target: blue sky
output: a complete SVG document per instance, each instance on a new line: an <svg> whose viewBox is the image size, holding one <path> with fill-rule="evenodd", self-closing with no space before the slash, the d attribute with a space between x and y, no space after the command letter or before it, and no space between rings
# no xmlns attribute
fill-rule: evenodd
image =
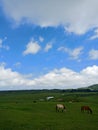
<svg viewBox="0 0 98 130"><path fill-rule="evenodd" d="M98 84L98 22L98 16L96 12L98 12L98 4L97 0L86 0L82 1L76 0L74 2L71 0L63 0L59 1L57 0L51 1L42 0L42 3L39 3L39 0L24 0L0 0L0 73L0 90L6 90L39 89L53 89L55 88L59 89L74 88L85 87L94 84Z"/></svg>

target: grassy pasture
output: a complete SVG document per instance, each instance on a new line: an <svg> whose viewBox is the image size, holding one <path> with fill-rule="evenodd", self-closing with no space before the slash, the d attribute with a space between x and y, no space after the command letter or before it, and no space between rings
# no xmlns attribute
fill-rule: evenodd
<svg viewBox="0 0 98 130"><path fill-rule="evenodd" d="M30 92L23 91L21 92L1 92L0 95L0 130L98 130L98 94L96 93L65 93L67 92L63 93L59 92L58 93L48 92ZM93 114L92 115L87 113L81 113L80 109L81 105L89 105L92 109L93 110ZM67 111L62 113L63 112L56 112L55 107L55 105L58 103L63 103L67 107ZM54 96L54 99L52 99L48 101L46 99L47 96ZM62 98L62 102L58 100ZM72 101L72 103L68 102L71 101Z"/></svg>

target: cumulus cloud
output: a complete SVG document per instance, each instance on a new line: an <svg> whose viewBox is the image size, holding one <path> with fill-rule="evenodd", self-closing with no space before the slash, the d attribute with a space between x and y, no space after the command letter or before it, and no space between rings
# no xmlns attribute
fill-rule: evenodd
<svg viewBox="0 0 98 130"><path fill-rule="evenodd" d="M79 59L79 57L82 53L83 47L79 47L74 49L73 50L65 47L60 47L59 46L58 51L62 51L69 54L70 58L73 59Z"/></svg>
<svg viewBox="0 0 98 130"><path fill-rule="evenodd" d="M46 45L44 49L45 52L48 52L52 47L52 45L53 44L50 43L46 44Z"/></svg>
<svg viewBox="0 0 98 130"><path fill-rule="evenodd" d="M26 49L23 53L23 55L34 54L38 53L39 52L41 48L39 44L35 41L31 41L27 44Z"/></svg>
<svg viewBox="0 0 98 130"><path fill-rule="evenodd" d="M32 78L32 75L24 75L20 73L14 71L13 72L11 68L7 68L3 65L5 64L0 64L0 90L14 90L21 89L19 90L26 89L55 89L53 88L60 89L66 89L73 88L86 87L93 84L98 84L98 66L94 65L95 66L90 66L84 69L79 72L76 72L72 70L67 68L55 69L46 74L45 75L34 78Z"/></svg>
<svg viewBox="0 0 98 130"><path fill-rule="evenodd" d="M6 69L3 65L0 65L0 90L8 90L13 89L11 90L16 89L21 89L20 87L20 86L23 87L22 90L23 88L24 90L24 86L28 83L28 79L25 79L25 77L17 72L13 72L10 68Z"/></svg>
<svg viewBox="0 0 98 130"><path fill-rule="evenodd" d="M40 36L39 39L40 42L43 42L44 40L44 38Z"/></svg>
<svg viewBox="0 0 98 130"><path fill-rule="evenodd" d="M92 49L89 53L89 58L93 60L97 60L98 58L98 50Z"/></svg>
<svg viewBox="0 0 98 130"><path fill-rule="evenodd" d="M89 30L93 28L98 28L98 19L97 15L98 9L98 1L96 0L73 0L75 1L71 0L48 0L50 1L42 0L40 3L39 0L18 0L20 1L14 0L1 0L3 9L6 15L12 19L17 23L19 24L22 22L28 22L42 26L54 26L63 25L66 30L70 32L73 32L77 34L83 34L87 32Z"/></svg>

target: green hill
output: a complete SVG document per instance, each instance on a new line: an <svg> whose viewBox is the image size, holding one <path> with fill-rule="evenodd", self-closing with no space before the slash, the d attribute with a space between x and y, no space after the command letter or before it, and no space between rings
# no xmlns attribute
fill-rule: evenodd
<svg viewBox="0 0 98 130"><path fill-rule="evenodd" d="M95 84L93 85L86 87L91 90L98 90L98 84Z"/></svg>

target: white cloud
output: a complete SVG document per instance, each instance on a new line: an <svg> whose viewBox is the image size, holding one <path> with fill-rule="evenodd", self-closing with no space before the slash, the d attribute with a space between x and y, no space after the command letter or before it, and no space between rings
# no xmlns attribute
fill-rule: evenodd
<svg viewBox="0 0 98 130"><path fill-rule="evenodd" d="M92 49L89 53L89 58L93 60L98 60L98 50Z"/></svg>
<svg viewBox="0 0 98 130"><path fill-rule="evenodd" d="M52 47L52 45L53 44L50 43L46 44L46 45L44 49L45 52L48 52Z"/></svg>
<svg viewBox="0 0 98 130"><path fill-rule="evenodd" d="M98 84L98 66L94 65L95 66L88 66L88 67L84 69L79 72L76 72L67 68L55 69L44 75L33 79L31 74L29 75L24 75L17 72L11 71L13 70L9 68L5 68L4 64L0 65L0 90L8 90L27 89L55 89L53 88L60 89L77 88L82 87L86 87L93 84Z"/></svg>
<svg viewBox="0 0 98 130"><path fill-rule="evenodd" d="M84 47L80 47L73 49L73 50L65 47L61 47L57 49L59 50L57 51L62 51L68 53L71 59L79 59L80 54L81 55L83 48Z"/></svg>
<svg viewBox="0 0 98 130"><path fill-rule="evenodd" d="M96 28L95 33L94 35L90 37L90 40L93 40L98 38L98 28L97 30Z"/></svg>
<svg viewBox="0 0 98 130"><path fill-rule="evenodd" d="M29 85L33 83L34 86L38 86L35 88L39 87L37 88L51 89L56 88L60 89L73 88L83 87L88 86L93 84L97 84L98 82L97 77L98 79L98 66L95 66L95 65L91 67L88 67L84 69L79 73L76 72L72 70L66 68L62 68L58 70L59 69L54 69L54 70L38 78L36 78L30 82L29 82L30 84Z"/></svg>
<svg viewBox="0 0 98 130"><path fill-rule="evenodd" d="M41 48L39 44L35 41L31 41L27 44L26 49L23 53L25 55L31 54L35 54L39 52Z"/></svg>
<svg viewBox="0 0 98 130"><path fill-rule="evenodd" d="M21 63L20 62L16 62L14 65L15 68L20 68L21 67Z"/></svg>
<svg viewBox="0 0 98 130"><path fill-rule="evenodd" d="M78 59L81 53L82 53L83 47L78 47L80 48L75 48L74 50L69 52L70 56L74 59Z"/></svg>
<svg viewBox="0 0 98 130"><path fill-rule="evenodd" d="M13 89L21 89L21 86L23 90L26 85L27 87L28 80L29 79L27 79L22 75L17 72L13 72L10 68L6 69L2 64L0 67L0 90L6 90L10 89L8 90Z"/></svg>
<svg viewBox="0 0 98 130"><path fill-rule="evenodd" d="M39 39L40 42L43 42L44 40L44 38L40 36Z"/></svg>
<svg viewBox="0 0 98 130"><path fill-rule="evenodd" d="M98 80L97 82L98 78L98 66L94 65L92 67L88 67L82 70L80 74L82 75L84 79L86 84L89 85L94 84L98 84Z"/></svg>
<svg viewBox="0 0 98 130"><path fill-rule="evenodd" d="M6 37L5 36L2 40L0 37L0 48L2 49L9 50L11 48L7 45L4 45L4 41L8 38Z"/></svg>
<svg viewBox="0 0 98 130"><path fill-rule="evenodd" d="M0 67L5 67L6 65L6 63L4 62L0 62Z"/></svg>
<svg viewBox="0 0 98 130"><path fill-rule="evenodd" d="M98 66L95 65L91 67L88 67L82 70L81 73L86 76L86 75L89 76L95 76L95 78L98 74Z"/></svg>
<svg viewBox="0 0 98 130"><path fill-rule="evenodd" d="M89 30L93 28L98 28L98 19L97 15L98 9L98 1L96 0L59 0L48 0L50 1L42 0L40 3L39 0L18 0L20 1L14 0L1 0L3 8L7 16L8 17L9 17L16 21L17 24L24 22L24 19L26 20L25 22L28 22L36 24L42 26L54 26L63 25L66 30L70 32L73 32L77 34L83 34Z"/></svg>

